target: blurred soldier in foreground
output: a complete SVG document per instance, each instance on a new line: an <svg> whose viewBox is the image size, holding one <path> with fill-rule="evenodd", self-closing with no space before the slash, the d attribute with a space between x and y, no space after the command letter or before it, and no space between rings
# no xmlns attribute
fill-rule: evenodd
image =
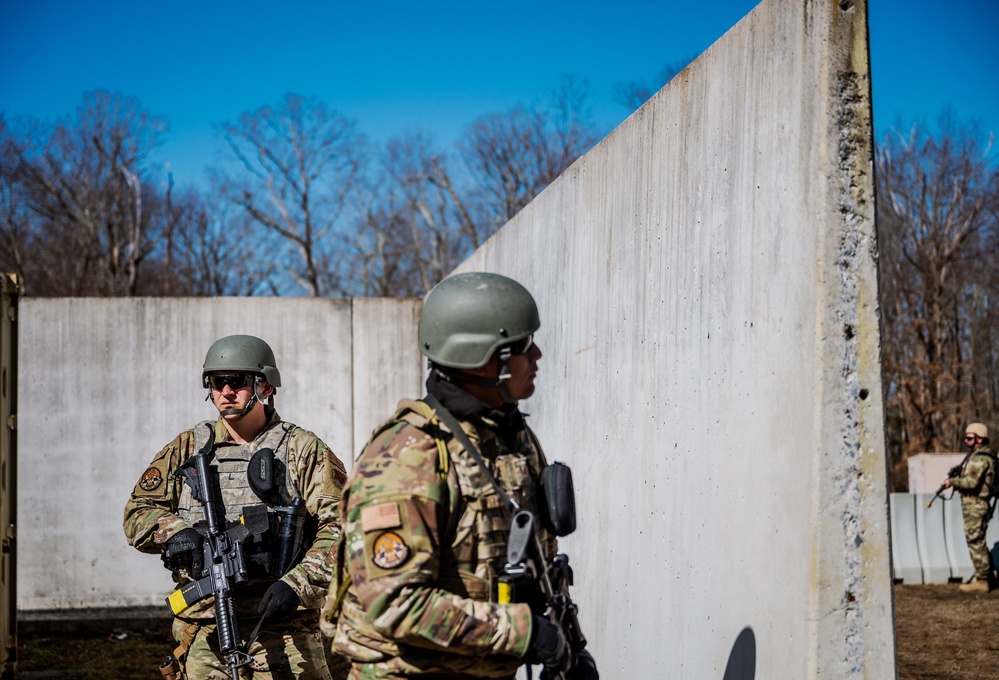
<svg viewBox="0 0 999 680"><path fill-rule="evenodd" d="M969 451L963 462L950 472L950 476L943 484L943 488L952 487L960 493L965 533L969 551L975 570L975 581L959 586L961 591L990 593L996 586L990 554L986 544L986 530L994 509L993 496L997 468L995 455L988 446L989 439L987 426L981 423L973 423L967 426L964 441Z"/></svg>
<svg viewBox="0 0 999 680"><path fill-rule="evenodd" d="M426 396L422 401L402 400L395 415L377 430L355 463L340 506L344 531L330 594L323 609L322 631L333 639L333 649L352 660L351 678L370 680L420 677L449 678L511 678L523 664L543 664L546 677L597 679L596 668L578 628L565 577L562 595L551 596L551 580L539 583L559 565L568 578L567 556L556 556L556 537L574 529L574 504L566 514L555 506L548 513L541 480L548 468L567 473L568 467L547 466L540 445L516 405L533 394L541 351L533 338L541 323L532 295L516 281L496 274L467 273L444 280L427 295L420 320L419 345L431 364ZM551 599L569 604L554 617Z"/></svg>
<svg viewBox="0 0 999 680"><path fill-rule="evenodd" d="M124 532L130 544L144 552L159 553L180 588L168 600L175 613L173 632L179 646L163 666L164 677L195 680L243 677L258 680L301 678L331 679L318 627L318 611L329 585L332 563L327 559L340 533L335 509L346 477L344 465L315 434L280 419L273 406L273 396L282 383L272 350L262 339L237 334L217 340L207 352L201 380L220 415L216 421L205 421L179 435L156 455L136 485L124 513ZM340 658L339 678L347 674L346 662Z"/></svg>

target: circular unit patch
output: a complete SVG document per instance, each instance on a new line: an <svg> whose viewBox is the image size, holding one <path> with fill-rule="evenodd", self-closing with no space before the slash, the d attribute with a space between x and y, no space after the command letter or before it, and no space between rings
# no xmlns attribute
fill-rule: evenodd
<svg viewBox="0 0 999 680"><path fill-rule="evenodd" d="M388 531L383 533L376 538L373 545L373 555L372 560L375 565L382 569L393 569L402 565L409 556L410 550L401 537L395 532Z"/></svg>
<svg viewBox="0 0 999 680"><path fill-rule="evenodd" d="M158 469L154 467L150 467L143 474L139 482L139 487L147 492L152 491L159 487L163 481L163 477Z"/></svg>

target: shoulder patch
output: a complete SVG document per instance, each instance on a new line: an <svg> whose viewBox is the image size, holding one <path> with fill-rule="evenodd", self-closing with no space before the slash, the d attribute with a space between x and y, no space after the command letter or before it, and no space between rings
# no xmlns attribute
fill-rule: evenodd
<svg viewBox="0 0 999 680"><path fill-rule="evenodd" d="M390 502L372 506L368 506L361 509L361 521L362 531L367 532L380 529L386 529L397 528L401 526L401 521L398 503L394 502Z"/></svg>
<svg viewBox="0 0 999 680"><path fill-rule="evenodd" d="M162 472L157 467L153 466L148 468L143 474L138 484L139 488L147 492L152 492L159 488L163 483L164 479Z"/></svg>
<svg viewBox="0 0 999 680"><path fill-rule="evenodd" d="M386 531L375 539L373 546L372 562L381 569L394 569L405 563L409 556L410 550L400 535L391 531Z"/></svg>

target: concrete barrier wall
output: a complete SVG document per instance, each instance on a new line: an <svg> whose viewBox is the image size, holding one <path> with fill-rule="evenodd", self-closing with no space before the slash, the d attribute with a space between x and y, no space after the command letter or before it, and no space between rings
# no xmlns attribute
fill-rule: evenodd
<svg viewBox="0 0 999 680"><path fill-rule="evenodd" d="M419 300L363 300L268 299L94 299L22 300L20 306L18 561L18 607L25 610L160 605L173 585L157 557L138 553L126 544L121 528L123 507L132 488L156 452L180 432L216 414L199 382L206 348L218 337L243 332L265 338L275 352L283 380L275 401L281 416L317 433L348 466L374 426L392 412L399 397L421 395L422 364L415 340Z"/></svg>
<svg viewBox="0 0 999 680"><path fill-rule="evenodd" d="M511 274L536 293L542 314L540 391L524 406L550 457L573 465L580 518L577 533L564 540L575 565L581 619L604 678L889 678L895 675L887 490L885 469L868 64L865 3L852 0L766 0L560 178L461 267Z"/></svg>

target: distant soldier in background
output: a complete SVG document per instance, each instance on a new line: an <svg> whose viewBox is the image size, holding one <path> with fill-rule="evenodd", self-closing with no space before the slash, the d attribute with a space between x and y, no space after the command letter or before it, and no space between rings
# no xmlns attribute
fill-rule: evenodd
<svg viewBox="0 0 999 680"><path fill-rule="evenodd" d="M514 505L530 513L541 508L543 495L539 480L547 466L539 443L517 405L533 394L541 352L533 337L541 324L533 296L518 282L497 274L465 273L444 280L428 294L419 321L419 346L431 363L425 399L402 401L395 415L375 432L355 463L340 505L344 532L334 581L322 615L322 631L333 639L333 649L352 659L352 680L393 680L405 678L512 678L523 664L544 664L546 675L582 680L598 680L595 663L580 641L544 616L544 604L537 582L527 583L521 597L505 598L501 592ZM555 555L558 527L537 529L538 548L549 561Z"/></svg>
<svg viewBox="0 0 999 680"><path fill-rule="evenodd" d="M240 548L246 552L249 580L233 590L236 618L243 641L256 626L258 635L245 652L247 664L238 670L239 676L256 680L331 679L331 664L335 678L345 678L348 664L338 656L328 665L318 626L318 613L330 581L332 563L327 558L340 533L336 510L346 475L344 465L316 435L278 417L272 398L282 383L272 350L261 338L236 334L219 339L208 349L201 380L220 416L181 433L155 456L135 487L124 511L124 532L130 544L143 552L159 553L179 586L198 580L206 564L204 514L191 468L195 452L208 451L211 477L218 473L218 486L227 526L238 527L247 516L256 517L262 532ZM217 680L231 677L222 662L212 595L175 614L173 633L179 644L174 652L173 675L163 672L165 677L193 680ZM275 514L293 509L301 519L297 554L283 553L276 527L290 518L278 519Z"/></svg>
<svg viewBox="0 0 999 680"><path fill-rule="evenodd" d="M986 530L994 509L993 497L997 468L996 454L989 447L988 427L981 423L972 423L967 426L964 441L969 451L961 465L957 467L943 484L944 488L951 487L960 493L966 538L971 559L975 569L975 581L959 586L961 591L987 593L994 589L996 585L990 553L986 544Z"/></svg>

